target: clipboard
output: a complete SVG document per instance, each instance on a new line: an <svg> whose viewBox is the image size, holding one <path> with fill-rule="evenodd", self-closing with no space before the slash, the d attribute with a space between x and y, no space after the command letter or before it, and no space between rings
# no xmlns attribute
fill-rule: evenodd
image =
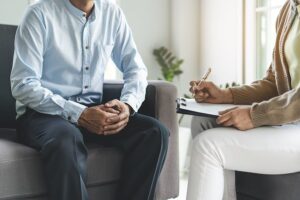
<svg viewBox="0 0 300 200"><path fill-rule="evenodd" d="M190 115L207 117L214 118L220 117L219 116L219 111L221 111L229 109L235 107L245 107L250 105L244 105L224 104L218 104L202 103L198 103L193 99L179 98L176 100L177 104L177 113Z"/></svg>

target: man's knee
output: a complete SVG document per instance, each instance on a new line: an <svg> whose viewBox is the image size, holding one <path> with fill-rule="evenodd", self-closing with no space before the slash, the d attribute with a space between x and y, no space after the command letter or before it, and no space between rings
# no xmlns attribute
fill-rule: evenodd
<svg viewBox="0 0 300 200"><path fill-rule="evenodd" d="M217 127L216 120L214 118L204 117L197 116L193 116L191 124L191 130L193 139L194 138L199 134L206 130L216 127Z"/></svg>
<svg viewBox="0 0 300 200"><path fill-rule="evenodd" d="M153 119L152 126L157 133L158 133L162 140L168 140L169 136L170 136L170 132L168 128L163 124L159 121L155 119L154 121Z"/></svg>
<svg viewBox="0 0 300 200"><path fill-rule="evenodd" d="M49 135L46 140L47 140L41 150L42 155L43 154L57 154L57 156L67 158L74 155L75 150L80 152L86 154L86 151L83 139L83 137L79 129L74 126L74 125L67 123L61 122L63 123L57 123L51 126L46 130L48 135Z"/></svg>
<svg viewBox="0 0 300 200"><path fill-rule="evenodd" d="M148 129L145 131L147 132L147 136L149 139L153 144L154 145L159 145L163 147L163 149L166 149L168 145L169 135L170 137L170 132L168 128L163 124L159 121L153 118L147 118Z"/></svg>

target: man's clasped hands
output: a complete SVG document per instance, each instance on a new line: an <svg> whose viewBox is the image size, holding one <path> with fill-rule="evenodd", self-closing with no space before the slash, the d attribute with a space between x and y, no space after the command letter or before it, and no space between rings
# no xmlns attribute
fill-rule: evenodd
<svg viewBox="0 0 300 200"><path fill-rule="evenodd" d="M104 104L96 106L86 108L82 113L78 121L78 125L85 128L91 132L100 135L110 135L118 133L123 129L124 129L129 121L130 111L130 107L129 105L118 100L114 98L114 100L108 102Z"/></svg>

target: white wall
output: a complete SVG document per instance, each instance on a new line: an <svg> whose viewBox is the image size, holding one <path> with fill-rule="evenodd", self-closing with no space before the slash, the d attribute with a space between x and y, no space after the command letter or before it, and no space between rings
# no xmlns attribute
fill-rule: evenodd
<svg viewBox="0 0 300 200"><path fill-rule="evenodd" d="M209 66L214 69L209 79L219 84L223 84L227 82L237 81L241 83L242 79L241 73L242 57L242 29L241 25L242 21L242 14L240 8L242 0L229 0L225 1L219 0L169 0L154 0L150 1L144 0L120 0L122 8L133 31L136 42L143 58L149 69L149 79L156 79L160 73L160 69L152 55L152 49L164 45L170 48L179 58L183 58L185 61L182 67L184 72L179 78L174 81L179 91L179 95L188 94L190 80L200 79ZM185 116L182 126L190 126L190 117Z"/></svg>
<svg viewBox="0 0 300 200"><path fill-rule="evenodd" d="M174 81L178 88L180 94L188 93L188 84L190 80L199 79L206 71L208 67L212 67L213 71L210 78L218 84L235 81L242 82L242 29L241 25L242 21L241 4L242 0L229 0L225 1L217 0L154 0L150 1L144 0L121 0L121 6L133 31L136 42L143 58L149 69L149 79L156 79L160 73L160 69L155 60L152 54L153 49L163 45L168 47L179 57L185 60L183 67L184 72L179 79Z"/></svg>
<svg viewBox="0 0 300 200"><path fill-rule="evenodd" d="M15 25L19 24L21 19L28 4L28 1L26 0L0 0L0 24L10 24Z"/></svg>
<svg viewBox="0 0 300 200"><path fill-rule="evenodd" d="M209 79L214 81L218 84L223 84L227 82L237 81L241 82L241 64L242 66L241 58L242 54L241 49L241 39L242 31L241 22L242 14L239 6L241 6L241 0L228 0L224 1L220 0L201 0L199 14L200 12L200 38L199 69L199 77L204 74L208 67L212 67L212 73Z"/></svg>
<svg viewBox="0 0 300 200"><path fill-rule="evenodd" d="M136 41L139 51L141 54L143 59L149 70L149 79L156 79L161 76L160 69L152 53L154 49L163 46L170 47L170 0L119 0L120 4L126 16L128 22L133 32L135 41Z"/></svg>
<svg viewBox="0 0 300 200"><path fill-rule="evenodd" d="M184 62L182 67L183 73L180 78L175 80L175 83L178 88L180 95L189 94L189 82L198 78L199 70L199 52L200 48L199 43L199 18L200 20L199 10L200 0L173 0L172 3L172 33L171 37L172 39L171 46L177 56L184 59Z"/></svg>

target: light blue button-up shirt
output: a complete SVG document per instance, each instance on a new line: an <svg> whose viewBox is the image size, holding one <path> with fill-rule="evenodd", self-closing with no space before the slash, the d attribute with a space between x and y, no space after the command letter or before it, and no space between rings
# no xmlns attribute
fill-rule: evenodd
<svg viewBox="0 0 300 200"><path fill-rule="evenodd" d="M119 7L108 0L95 0L93 11L87 20L85 13L75 7L67 0L42 0L29 8L16 33L14 61L11 76L11 85L12 93L16 100L17 118L26 112L26 106L42 113L60 116L76 124L87 104L101 104L103 87L104 72L110 56L123 75L124 85L120 99L131 106L137 112L145 97L147 70L138 52L129 27L124 16Z"/></svg>

